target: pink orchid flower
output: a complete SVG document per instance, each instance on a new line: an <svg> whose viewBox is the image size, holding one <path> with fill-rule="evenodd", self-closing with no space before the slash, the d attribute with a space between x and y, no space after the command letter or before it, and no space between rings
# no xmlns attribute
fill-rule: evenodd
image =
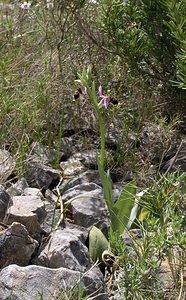
<svg viewBox="0 0 186 300"><path fill-rule="evenodd" d="M107 109L109 104L109 99L107 95L103 95L102 92L102 87L100 84L98 91L99 96L102 100L105 108Z"/></svg>

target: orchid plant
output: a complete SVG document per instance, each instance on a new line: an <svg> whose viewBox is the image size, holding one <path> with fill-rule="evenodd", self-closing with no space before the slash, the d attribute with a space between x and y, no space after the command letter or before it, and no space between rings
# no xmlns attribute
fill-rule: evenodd
<svg viewBox="0 0 186 300"><path fill-rule="evenodd" d="M102 90L102 86L100 85L97 92L94 80L92 79L91 68L89 66L87 70L83 70L82 74L78 74L79 79L77 81L84 89L89 98L97 116L98 120L100 133L101 143L101 151L99 156L97 153L97 160L98 168L103 188L104 194L104 199L108 208L109 213L110 217L110 228L111 234L116 232L121 235L124 231L124 230L130 226L136 217L137 213L137 204L135 200L136 194L136 187L134 182L128 183L121 192L120 196L116 202L113 201L112 188L112 183L109 170L105 173L105 139L104 124L103 120L101 106L108 110L109 103L109 99L108 95L103 95Z"/></svg>

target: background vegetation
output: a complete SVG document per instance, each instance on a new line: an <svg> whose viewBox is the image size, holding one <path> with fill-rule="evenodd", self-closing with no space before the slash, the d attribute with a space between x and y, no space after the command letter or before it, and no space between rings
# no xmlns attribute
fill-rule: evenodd
<svg viewBox="0 0 186 300"><path fill-rule="evenodd" d="M184 250L183 236L185 199L184 179L176 174L157 185L161 162L165 156L170 154L171 143L176 133L185 131L186 103L186 2L182 0L132 0L128 1L118 0L101 0L97 1L79 0L43 0L30 2L2 1L0 5L0 116L0 139L1 147L10 151L17 161L17 176L22 176L27 152L33 141L38 141L45 145L57 149L62 137L71 132L75 133L85 130L86 134L83 147L93 147L90 138L90 129L98 132L98 125L88 99L82 96L74 102L74 94L77 88L75 81L79 72L91 64L96 85L102 84L104 94L108 94L110 98L109 109L104 112L105 127L107 131L114 128L121 133L120 141L111 158L107 157L107 164L111 169L121 176L129 170L135 174L139 185L146 187L149 181L152 185L151 193L143 197L141 205L150 211L149 218L139 225L143 233L143 244L134 244L136 261L128 255L124 256L126 246L119 238L110 237L113 247L118 249L117 255L121 258L120 265L125 271L123 299L182 299L183 291L183 258L179 259L179 268L172 268L175 285L172 289L172 297L167 298L155 277L160 262L166 256L171 261L175 256L172 249L177 246ZM146 153L139 154L139 137L145 130L154 132L153 144L159 143L160 152L155 155L150 150ZM156 165L156 169L151 170L152 163ZM175 187L173 197L170 192ZM168 236L168 227L172 234ZM149 146L153 142L150 137ZM133 142L131 146L131 131ZM170 262L173 267L178 266Z"/></svg>
<svg viewBox="0 0 186 300"><path fill-rule="evenodd" d="M79 127L80 122L84 119L84 128L89 127L92 121L91 113L87 115L84 111L89 108L87 103L73 103L74 81L77 77L77 72L89 65L93 65L93 70L97 83L101 81L105 92L109 89L112 96L125 103L128 108L113 108L116 118L125 119L125 128L129 125L139 129L148 117L153 121L156 104L161 104L159 111L165 112L169 117L181 112L184 117L183 110L186 84L185 80L185 1L97 1L81 1L40 1L19 3L12 1L3 1L0 18L1 26L0 40L1 44L0 78L1 88L1 124L1 145L11 143L14 151L36 139L41 139L44 144L52 144L62 129ZM130 120L129 110L132 110L132 120Z"/></svg>

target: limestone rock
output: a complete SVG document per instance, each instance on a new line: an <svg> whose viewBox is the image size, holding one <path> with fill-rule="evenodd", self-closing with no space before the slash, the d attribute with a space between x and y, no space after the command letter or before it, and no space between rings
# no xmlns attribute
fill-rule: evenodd
<svg viewBox="0 0 186 300"><path fill-rule="evenodd" d="M5 182L7 178L11 175L14 169L16 164L11 154L6 150L4 150L0 149L0 179L4 181Z"/></svg>
<svg viewBox="0 0 186 300"><path fill-rule="evenodd" d="M79 195L92 196L102 199L103 197L103 192L101 187L94 183L85 182L85 183L80 184L76 185L73 187L64 192L64 193L62 196L62 197L64 201L65 202Z"/></svg>
<svg viewBox="0 0 186 300"><path fill-rule="evenodd" d="M81 271L86 271L89 266L90 268L90 261L87 247L82 243L78 236L74 235L72 231L64 229L65 230L58 230L52 233L51 234L46 245L39 255L38 258L33 260L33 263L43 266L51 268L65 267L72 270Z"/></svg>
<svg viewBox="0 0 186 300"><path fill-rule="evenodd" d="M87 228L93 225L97 226L99 228L104 231L107 231L108 226L108 222L107 211L103 198L103 192L101 187L94 183L86 183L77 185L73 188L69 189L64 193L62 197L65 202L77 196L79 197L70 203L72 210L73 218L76 224Z"/></svg>
<svg viewBox="0 0 186 300"><path fill-rule="evenodd" d="M77 236L80 241L84 244L85 244L88 238L89 234L89 230L87 228L65 221L64 224L65 228L64 229L67 234L68 232L73 234L73 235Z"/></svg>
<svg viewBox="0 0 186 300"><path fill-rule="evenodd" d="M67 269L65 268L51 269L44 267L31 265L26 267L22 267L15 265L10 265L2 270L0 273L0 290L1 300L5 300L9 299L14 300L30 300L42 298L43 300L56 299L65 299L66 296L69 299L79 299L80 293L84 294L80 296L87 296L86 300L108 300L108 296L103 279L102 275L97 267L92 268L88 271L84 273ZM92 294L93 296L87 297Z"/></svg>
<svg viewBox="0 0 186 300"><path fill-rule="evenodd" d="M22 178L14 184L10 186L7 190L10 194L12 196L17 196L22 195L24 190L28 187L28 184L25 178Z"/></svg>
<svg viewBox="0 0 186 300"><path fill-rule="evenodd" d="M42 225L41 226L44 231L50 233L55 226L58 222L59 218L60 220L61 213L60 209L56 209L55 207L55 203L53 201L45 200L44 202L46 213L46 217L42 223Z"/></svg>
<svg viewBox="0 0 186 300"><path fill-rule="evenodd" d="M76 152L73 156L73 158L79 160L84 166L89 168L90 169L97 169L97 165L96 150L92 150L94 149L90 150L86 150L78 152Z"/></svg>
<svg viewBox="0 0 186 300"><path fill-rule="evenodd" d="M63 159L67 158L68 159L72 154L73 149L75 145L75 142L72 137L63 137L61 140L60 148L60 152L62 152L63 156L62 154Z"/></svg>
<svg viewBox="0 0 186 300"><path fill-rule="evenodd" d="M13 264L17 264L22 266L26 266L29 262L33 253L38 245L38 242L33 239L29 236L29 234L24 225L14 222L10 227L0 232L0 269L1 269L8 265ZM1 293L0 293L1 296L3 294Z"/></svg>
<svg viewBox="0 0 186 300"><path fill-rule="evenodd" d="M121 132L123 131L119 130L118 129L118 128L113 125L112 125L110 129L109 128L109 132L106 135L105 139L106 145L109 149L116 149L116 148L119 144L121 141L122 136Z"/></svg>
<svg viewBox="0 0 186 300"><path fill-rule="evenodd" d="M33 160L44 165L47 165L53 162L56 158L56 151L53 149L51 149L47 146L45 146L38 142L33 142L30 147L31 149L29 153L29 157Z"/></svg>
<svg viewBox="0 0 186 300"><path fill-rule="evenodd" d="M43 203L43 196L40 190L41 189L29 187L26 187L23 192L22 195L25 196L29 196L41 198L39 199L42 200Z"/></svg>
<svg viewBox="0 0 186 300"><path fill-rule="evenodd" d="M8 211L9 207L13 204L12 200L10 196L2 186L0 186L0 221L3 221Z"/></svg>
<svg viewBox="0 0 186 300"><path fill-rule="evenodd" d="M33 187L45 190L49 188L51 189L57 185L59 183L60 179L60 171L53 168L48 164L43 163L43 158L41 157L40 161L38 156L32 155L34 156L29 157L26 165L27 165L26 171L25 173L25 177L30 187ZM44 157L44 162L49 162Z"/></svg>
<svg viewBox="0 0 186 300"><path fill-rule="evenodd" d="M41 229L40 225L46 216L46 213L44 203L39 195L25 195L21 196L15 196L11 199L13 200L13 204L9 210L9 214L7 223L10 224L13 222L19 222L26 226L27 229L31 235L33 234L40 233Z"/></svg>
<svg viewBox="0 0 186 300"><path fill-rule="evenodd" d="M139 140L140 146L141 155L143 156L143 159L147 159L152 162L157 162L161 161L165 151L170 147L170 140L167 136L165 129L162 125L152 124L150 125L145 125L142 127Z"/></svg>
<svg viewBox="0 0 186 300"><path fill-rule="evenodd" d="M66 184L59 187L60 191L64 192L65 191L71 188L73 188L77 185L85 183L94 183L100 186L101 186L101 182L98 170L88 170L76 176L72 179L67 182Z"/></svg>
<svg viewBox="0 0 186 300"><path fill-rule="evenodd" d="M72 176L76 175L81 172L85 171L85 166L78 160L73 158L69 158L68 161L62 162L61 161L60 166L65 176Z"/></svg>

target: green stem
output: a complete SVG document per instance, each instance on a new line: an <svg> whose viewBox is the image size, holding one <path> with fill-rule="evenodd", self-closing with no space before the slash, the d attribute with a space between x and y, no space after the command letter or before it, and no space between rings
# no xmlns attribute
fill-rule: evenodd
<svg viewBox="0 0 186 300"><path fill-rule="evenodd" d="M94 92L94 83L93 83L92 87L92 91L89 87L87 87L87 91L93 105L93 107L96 113L98 118L100 134L101 142L101 150L100 159L100 163L103 169L104 167L105 149L105 140L104 125L102 115L98 106L97 100L96 96Z"/></svg>
<svg viewBox="0 0 186 300"><path fill-rule="evenodd" d="M90 73L90 69L88 69L87 72L84 70L82 75L79 74L79 77L82 83L86 88L87 92L98 118L100 134L101 142L101 149L100 160L100 164L104 170L104 166L105 148L105 142L104 125L102 115L99 108L96 93L94 80L92 83L92 85L90 88L90 77L91 77Z"/></svg>
<svg viewBox="0 0 186 300"><path fill-rule="evenodd" d="M101 114L98 108L98 112L97 115L98 113L99 126L100 130L101 144L101 148L100 163L104 169L104 165L105 149L105 141L104 126L103 119Z"/></svg>

